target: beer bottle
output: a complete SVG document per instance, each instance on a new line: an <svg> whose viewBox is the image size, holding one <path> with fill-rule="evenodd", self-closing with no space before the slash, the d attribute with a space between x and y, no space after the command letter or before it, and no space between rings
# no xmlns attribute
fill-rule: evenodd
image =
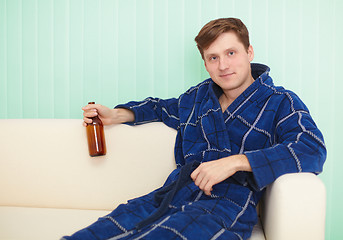
<svg viewBox="0 0 343 240"><path fill-rule="evenodd" d="M93 157L98 156L105 155L106 153L106 147L104 131L102 122L98 116L97 116L90 118L92 119L92 123L87 123L86 129L87 133L88 147L89 151L89 155ZM87 104L95 104L95 102L90 102Z"/></svg>

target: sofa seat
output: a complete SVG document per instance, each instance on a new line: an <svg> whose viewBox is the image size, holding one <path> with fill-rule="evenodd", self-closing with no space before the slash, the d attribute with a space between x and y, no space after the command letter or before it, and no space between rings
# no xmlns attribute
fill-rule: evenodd
<svg viewBox="0 0 343 240"><path fill-rule="evenodd" d="M46 208L18 207L6 207L2 206L0 209L0 226L2 230L0 232L0 240L7 240L27 239L38 240L56 240L65 235L69 235L87 226L96 221L99 217L107 215L111 211L99 210L90 210L68 209ZM254 231L250 240L265 240L261 222L260 222L254 227Z"/></svg>
<svg viewBox="0 0 343 240"><path fill-rule="evenodd" d="M0 207L0 225L2 230L0 232L0 239L5 240L29 239L36 240L58 240L61 236L71 234L76 231L87 226L91 223L98 219L99 216L105 215L110 211L94 210L61 209L53 208L43 208L21 207Z"/></svg>

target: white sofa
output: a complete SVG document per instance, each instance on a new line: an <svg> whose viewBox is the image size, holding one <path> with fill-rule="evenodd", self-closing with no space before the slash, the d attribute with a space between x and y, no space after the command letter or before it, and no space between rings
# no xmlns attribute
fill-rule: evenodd
<svg viewBox="0 0 343 240"><path fill-rule="evenodd" d="M107 150L106 156L92 158L88 154L85 129L82 125L82 120L32 119L1 119L0 127L0 240L58 239L63 235L72 233L90 224L130 198L142 195L160 186L174 167L173 148L176 132L161 123L152 123L134 127L123 125L105 127ZM267 190L260 208L261 222L255 227L251 240L269 240L324 239L325 219L325 188L321 180L313 174L303 173L299 174L288 174L279 178Z"/></svg>

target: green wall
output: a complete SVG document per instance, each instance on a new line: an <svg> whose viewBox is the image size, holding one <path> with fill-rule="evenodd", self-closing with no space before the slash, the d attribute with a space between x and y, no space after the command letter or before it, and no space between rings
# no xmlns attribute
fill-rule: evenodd
<svg viewBox="0 0 343 240"><path fill-rule="evenodd" d="M343 101L340 91L343 87L341 73L343 50L343 0L195 0L22 0L0 0L0 118L82 118L81 107L91 100L110 106L130 100L142 99L148 96L156 96L164 98L177 96L189 87L208 77L194 42L194 37L203 25L214 18L232 16L241 18L246 24L251 34L251 42L255 50L255 62L267 63L271 68L271 75L277 85L282 85L295 91L305 101L324 135L328 149L328 156L324 171L321 175L327 189L327 207L326 240L343 239L343 230L341 224L343 193L341 186L343 163L340 159L339 149L341 143L343 115L341 105Z"/></svg>

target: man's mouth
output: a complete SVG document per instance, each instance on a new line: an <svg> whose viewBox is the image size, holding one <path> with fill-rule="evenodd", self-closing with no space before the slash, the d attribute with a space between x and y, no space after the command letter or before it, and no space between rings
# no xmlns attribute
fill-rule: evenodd
<svg viewBox="0 0 343 240"><path fill-rule="evenodd" d="M233 74L234 76L234 72L230 73L227 73L219 75L219 76L223 78L232 76Z"/></svg>

